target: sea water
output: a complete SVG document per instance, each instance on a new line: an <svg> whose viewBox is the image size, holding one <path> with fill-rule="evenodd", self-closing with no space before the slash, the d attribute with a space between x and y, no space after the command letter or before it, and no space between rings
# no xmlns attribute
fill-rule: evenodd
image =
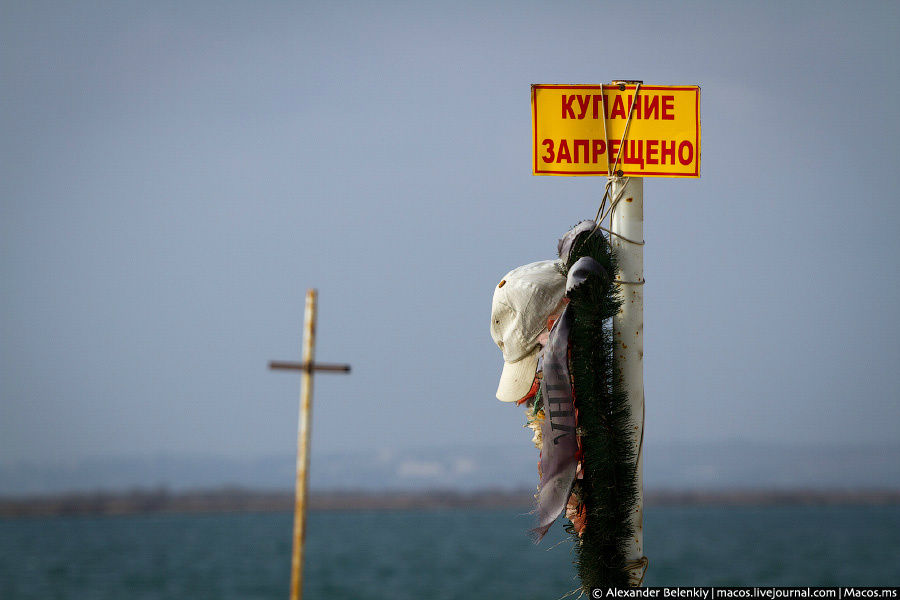
<svg viewBox="0 0 900 600"><path fill-rule="evenodd" d="M242 600L287 598L291 547L291 514L274 513L35 518L0 520L0 598L5 599L191 599ZM316 512L309 514L304 598L333 600L480 599L552 600L577 587L571 542L558 524L538 546L526 536L532 518L520 510L471 510ZM757 508L649 507L645 519L645 543L650 562L646 585L897 585L900 581L900 506L859 507L773 507Z"/></svg>

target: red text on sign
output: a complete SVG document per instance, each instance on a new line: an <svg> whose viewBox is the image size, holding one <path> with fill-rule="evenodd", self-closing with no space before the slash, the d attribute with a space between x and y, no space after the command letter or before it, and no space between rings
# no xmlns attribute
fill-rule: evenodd
<svg viewBox="0 0 900 600"><path fill-rule="evenodd" d="M632 119L655 120L674 120L674 95L639 95L635 102L632 95L623 96L619 95L614 96L610 107L610 95L602 94L562 94L561 98L562 104L562 119L585 119L589 113L591 119L600 119L601 110L605 119L628 119L628 110L632 110Z"/></svg>
<svg viewBox="0 0 900 600"><path fill-rule="evenodd" d="M686 166L693 163L695 150L693 143L688 140L626 140L623 145L619 139L575 139L571 140L563 139L555 140L547 138L540 143L544 148L544 153L540 160L548 164L600 164L605 155L607 164L614 164L617 157L622 165L638 165L643 168L647 165L679 165Z"/></svg>

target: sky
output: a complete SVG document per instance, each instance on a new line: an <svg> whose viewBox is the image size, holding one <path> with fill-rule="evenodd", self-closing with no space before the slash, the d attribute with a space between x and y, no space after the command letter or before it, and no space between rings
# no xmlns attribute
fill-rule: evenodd
<svg viewBox="0 0 900 600"><path fill-rule="evenodd" d="M0 24L0 463L56 464L104 457L207 456L250 459L295 451L299 375L268 371L268 360L299 360L305 289L319 289L318 360L351 363L351 374L316 376L312 453L521 447L524 457L534 452L520 410L493 398L502 362L488 332L494 285L512 267L555 256L556 241L570 226L595 214L605 179L531 176L530 84L642 79L646 84L701 85L702 178L644 180L646 443L852 444L893 442L900 422L900 226L897 98L900 93L900 4L888 2L683 3L533 2L159 2L1 3Z"/></svg>

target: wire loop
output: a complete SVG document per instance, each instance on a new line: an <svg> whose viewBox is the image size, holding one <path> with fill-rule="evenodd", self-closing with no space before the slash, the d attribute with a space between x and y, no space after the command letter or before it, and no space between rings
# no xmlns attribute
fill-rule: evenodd
<svg viewBox="0 0 900 600"><path fill-rule="evenodd" d="M610 169L608 160L608 178L595 219L595 230L599 229L607 233L611 243L613 236L626 242L637 245L644 245L644 240L638 241L627 238L613 231L614 212L625 191L628 178L619 176L617 168L625 145L635 105L638 100L640 89L642 84L637 82L634 95L630 104L625 126L615 161ZM602 107L604 139L607 139L607 132L605 114L605 99L601 89L601 107ZM621 183L615 197L611 199L610 191L614 183ZM608 219L609 227L605 229L601 224ZM623 282L622 283L644 284L642 282ZM609 208L605 207L608 199L610 201Z"/></svg>

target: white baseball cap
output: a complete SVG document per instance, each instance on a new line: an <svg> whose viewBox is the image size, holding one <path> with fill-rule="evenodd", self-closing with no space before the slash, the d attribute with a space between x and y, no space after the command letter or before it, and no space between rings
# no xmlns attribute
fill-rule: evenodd
<svg viewBox="0 0 900 600"><path fill-rule="evenodd" d="M493 292L491 334L494 341L503 352L504 364L496 396L500 400L506 402L516 402L528 393L534 381L540 349L537 337L546 329L548 317L556 312L564 297L566 278L560 268L561 263L557 260L548 260L528 264L514 269L505 275Z"/></svg>

